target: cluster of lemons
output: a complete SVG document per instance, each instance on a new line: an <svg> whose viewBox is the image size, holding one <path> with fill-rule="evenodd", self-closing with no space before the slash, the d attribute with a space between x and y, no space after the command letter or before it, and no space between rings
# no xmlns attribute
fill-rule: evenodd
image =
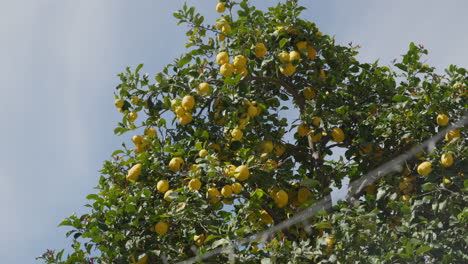
<svg viewBox="0 0 468 264"><path fill-rule="evenodd" d="M248 73L247 65L247 61L246 57L242 55L238 55L234 57L234 58L231 64L230 61L229 56L227 52L221 52L217 54L216 58L216 62L220 65L220 70L219 68L220 74L224 77L231 77L234 73L238 74L242 76L246 76Z"/></svg>
<svg viewBox="0 0 468 264"><path fill-rule="evenodd" d="M185 125L193 121L193 117L191 113L195 105L195 98L191 95L187 95L182 98L182 100L178 99L175 99L171 101L171 106L177 118L181 125Z"/></svg>
<svg viewBox="0 0 468 264"><path fill-rule="evenodd" d="M318 142L323 138L321 137L326 136L329 134L325 132L315 132L315 130L310 127L307 123L303 122L298 126L297 130L297 134L301 137L308 136L314 143ZM345 140L345 136L344 132L341 128L337 127L334 127L331 132L331 140L335 142L342 142ZM312 123L313 127L319 127L322 121L322 117L314 117Z"/></svg>

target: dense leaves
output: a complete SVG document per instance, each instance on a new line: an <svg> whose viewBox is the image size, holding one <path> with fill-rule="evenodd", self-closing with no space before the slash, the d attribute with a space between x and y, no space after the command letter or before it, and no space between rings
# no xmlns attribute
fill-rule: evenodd
<svg viewBox="0 0 468 264"><path fill-rule="evenodd" d="M445 127L463 118L468 106L467 95L468 76L466 69L450 66L443 75L421 61L427 50L411 43L408 52L392 67L383 67L375 63L360 63L355 58L357 47L336 45L333 38L320 32L314 23L298 18L303 8L292 0L263 12L245 2L224 1L218 8L222 17L212 25L208 25L194 7L185 6L173 16L189 26L187 52L153 76L140 73L142 65L121 73L115 96L115 105L124 116L114 132L118 135L129 132L139 133L112 154L112 158L104 163L96 194L89 194L89 214L68 217L60 225L72 228L66 235L74 238L71 253L48 251L39 258L48 263L172 263L181 261L262 231L292 216L330 194L332 185L340 187L344 178L355 180L378 166L430 138ZM359 202L351 204L343 201L303 223L273 234L265 241L253 241L245 246L234 248L234 255L220 254L202 261L206 263L369 263L462 263L468 261L466 231L468 218L465 174L467 170L466 128L450 131L444 139L405 162L403 166L370 185L362 193L352 194ZM289 115L291 109L296 109L298 119ZM425 160L429 166L417 168Z"/></svg>

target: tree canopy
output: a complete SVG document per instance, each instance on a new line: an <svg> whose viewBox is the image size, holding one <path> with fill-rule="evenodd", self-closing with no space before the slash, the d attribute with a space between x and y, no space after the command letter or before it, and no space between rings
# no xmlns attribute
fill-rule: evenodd
<svg viewBox="0 0 468 264"><path fill-rule="evenodd" d="M215 24L207 24L194 7L185 6L173 15L180 23L188 26L186 52L155 75L141 74L142 65L119 74L121 83L115 89L115 105L123 115L114 134L139 133L113 153L103 166L96 193L88 195L89 213L67 217L60 225L71 227L72 250L48 251L38 258L47 263L177 263L256 234L284 221L330 195L332 185L340 188L345 178L353 181L426 140L464 117L468 105L467 96L468 74L466 69L451 65L441 74L422 60L428 52L423 46L410 43L408 52L390 67L356 60L358 47L337 45L333 37L323 34L313 22L303 20L299 16L304 9L295 1L288 1L262 11L244 1L225 0L218 3L215 10L221 15ZM263 240L232 247L232 254L220 253L205 259L201 263L463 263L468 261L466 227L468 222L467 195L467 164L466 127L450 129L444 138L408 159L392 172L381 176L361 192L350 194L355 202L341 201L332 207L330 203L322 211L303 222L273 233Z"/></svg>

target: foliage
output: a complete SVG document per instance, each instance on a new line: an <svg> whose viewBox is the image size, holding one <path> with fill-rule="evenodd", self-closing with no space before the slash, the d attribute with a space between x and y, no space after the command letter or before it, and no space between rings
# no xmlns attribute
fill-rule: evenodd
<svg viewBox="0 0 468 264"><path fill-rule="evenodd" d="M467 107L467 70L451 65L443 75L421 62L427 50L411 43L408 52L391 68L372 63L361 63L356 60L357 47L336 45L333 38L320 32L314 23L298 18L303 8L293 0L261 12L246 1L236 2L228 0L217 11L224 11L215 25L204 25L204 17L185 5L173 16L189 26L187 47L188 51L153 77L140 74L141 66L121 73L115 96L116 105L124 115L114 132L118 135L131 131L145 130L145 135L132 137L136 149L125 144L104 163L96 194L89 194L89 214L68 217L59 225L73 228L67 235L73 237L73 251L63 260L64 251L49 251L39 258L47 263L175 263L257 233L294 215L303 209L330 194L332 184L339 187L346 176L352 181L434 135L444 127L438 123L441 114L447 115L450 125L462 118ZM367 187L365 192L355 194L360 204L354 205L342 201L329 210L323 211L306 222L271 235L267 240L234 249L236 263L460 263L468 260L466 230L468 219L465 171L467 167L466 129L462 128L436 144L435 149L425 150L406 162L399 172L386 175L378 182ZM432 168L427 177L418 174L417 167L424 161L430 161ZM205 263L228 263L229 255L220 254L203 261ZM284 113L290 108L298 110L299 119L294 121ZM441 155L452 154L454 164L440 164ZM161 222L169 224L167 234L163 223L156 231L154 225ZM235 182L243 185L241 192L232 186ZM335 153L343 150L346 154L338 159ZM246 165L248 173L239 168Z"/></svg>

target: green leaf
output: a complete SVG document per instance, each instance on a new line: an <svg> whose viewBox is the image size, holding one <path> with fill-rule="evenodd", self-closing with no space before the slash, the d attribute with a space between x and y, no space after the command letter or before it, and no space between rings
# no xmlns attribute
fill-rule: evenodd
<svg viewBox="0 0 468 264"><path fill-rule="evenodd" d="M332 224L328 222L320 222L314 225L317 229L330 229L332 228Z"/></svg>
<svg viewBox="0 0 468 264"><path fill-rule="evenodd" d="M280 40L279 45L280 48L283 48L288 41L288 39L284 38Z"/></svg>
<svg viewBox="0 0 468 264"><path fill-rule="evenodd" d="M179 60L177 65L179 66L177 67L181 67L189 63L192 59L192 55L188 54L187 54Z"/></svg>
<svg viewBox="0 0 468 264"><path fill-rule="evenodd" d="M423 254L431 250L432 248L429 246L423 246L419 247L416 251L416 255L418 255L418 256Z"/></svg>

